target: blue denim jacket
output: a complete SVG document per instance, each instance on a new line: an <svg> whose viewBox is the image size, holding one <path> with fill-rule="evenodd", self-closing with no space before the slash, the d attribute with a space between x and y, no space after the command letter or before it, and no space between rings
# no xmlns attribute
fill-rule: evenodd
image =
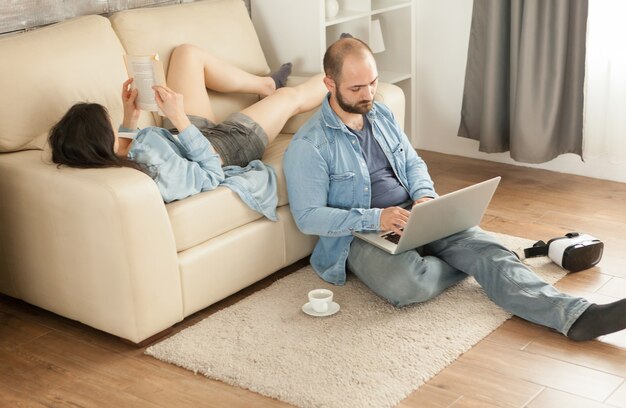
<svg viewBox="0 0 626 408"><path fill-rule="evenodd" d="M311 257L311 264L322 279L334 284L344 284L346 277L346 261L353 237L352 231L379 230L382 209L371 208L371 189L370 176L356 136L352 134L334 112L326 98L321 107L294 136L284 156L284 167L291 210L298 228L304 233L320 237ZM418 155L386 106L375 102L367 117L371 123L374 136L386 155L398 179L407 190L413 200L426 196L437 197L425 163Z"/></svg>
<svg viewBox="0 0 626 408"><path fill-rule="evenodd" d="M146 165L153 175L158 188L165 202L182 199L197 193L214 189L221 185L231 188L250 207L273 221L277 220L276 207L278 201L276 176L273 169L259 160L251 161L247 167L230 166L222 167L219 158L210 143L194 125L190 125L176 137L164 128L150 127L137 131L133 131L120 127L121 132L137 132L129 150L128 157L137 162Z"/></svg>

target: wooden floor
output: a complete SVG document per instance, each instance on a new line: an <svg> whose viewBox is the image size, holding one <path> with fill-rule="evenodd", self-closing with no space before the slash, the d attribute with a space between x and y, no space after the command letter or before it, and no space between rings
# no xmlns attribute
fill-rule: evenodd
<svg viewBox="0 0 626 408"><path fill-rule="evenodd" d="M137 348L114 337L0 294L0 407L28 406L91 407L285 407L290 405L203 377L143 355L144 348ZM626 407L626 331L586 343L575 343L552 331L513 317L402 402L398 407L494 407L573 408ZM599 267L567 276L556 285L565 292L585 296L598 303L626 297L626 184L598 180L428 152L420 152L427 162L440 194L498 175L504 177L481 226L486 229L536 240L554 238L572 230L594 234L605 242L605 254ZM173 328L176 332L235 302L298 268L302 263L277 274L185 320Z"/></svg>

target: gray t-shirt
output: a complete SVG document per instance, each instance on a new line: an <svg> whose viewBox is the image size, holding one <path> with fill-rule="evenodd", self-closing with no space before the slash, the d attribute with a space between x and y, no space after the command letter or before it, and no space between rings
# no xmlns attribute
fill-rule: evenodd
<svg viewBox="0 0 626 408"><path fill-rule="evenodd" d="M362 130L348 129L357 137L370 174L371 184L371 208L385 208L399 205L410 199L409 194L399 181L382 149L374 137L372 131L372 125L363 114L364 125Z"/></svg>

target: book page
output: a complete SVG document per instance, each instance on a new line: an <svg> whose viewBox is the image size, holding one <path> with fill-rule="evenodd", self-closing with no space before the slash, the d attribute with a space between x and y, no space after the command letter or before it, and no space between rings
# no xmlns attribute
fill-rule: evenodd
<svg viewBox="0 0 626 408"><path fill-rule="evenodd" d="M158 54L141 56L125 55L126 64L129 77L135 78L131 87L138 89L138 94L136 103L138 108L142 110L149 111L158 112L162 115L156 102L152 86L157 85L165 86L165 76L162 62L158 59Z"/></svg>

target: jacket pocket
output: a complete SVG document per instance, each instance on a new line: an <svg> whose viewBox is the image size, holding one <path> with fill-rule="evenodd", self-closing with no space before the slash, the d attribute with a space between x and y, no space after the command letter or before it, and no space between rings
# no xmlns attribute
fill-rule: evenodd
<svg viewBox="0 0 626 408"><path fill-rule="evenodd" d="M401 181L406 178L406 156L405 147L401 144L396 145L398 146L393 147L392 154L393 159L395 163L395 169L397 173L396 176L401 178L400 182Z"/></svg>
<svg viewBox="0 0 626 408"><path fill-rule="evenodd" d="M348 172L340 174L330 174L330 181L328 197L328 205L331 207L349 209L354 205L356 190L355 172Z"/></svg>

